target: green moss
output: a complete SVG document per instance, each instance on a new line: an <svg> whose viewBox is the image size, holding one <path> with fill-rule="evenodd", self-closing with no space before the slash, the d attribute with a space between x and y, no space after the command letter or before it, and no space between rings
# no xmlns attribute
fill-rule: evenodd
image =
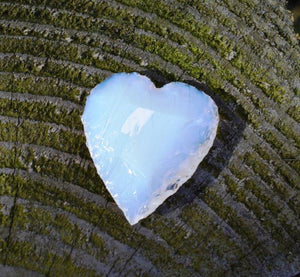
<svg viewBox="0 0 300 277"><path fill-rule="evenodd" d="M258 155L254 152L250 153L251 152L247 152L245 156L245 162L253 168L254 172L258 174L265 182L267 184L276 190L280 196L284 199L286 199L289 197L290 193L285 186L276 180L272 175L270 170L266 164L262 162Z"/></svg>
<svg viewBox="0 0 300 277"><path fill-rule="evenodd" d="M95 204L80 199L68 192L68 193L61 189L29 179L28 181L17 175L13 177L13 176L2 174L8 184L11 184L11 191L15 190L16 186L21 186L22 188L19 193L19 197L33 201L37 201L50 206L60 208L73 213L80 218L86 220L92 224L94 224L114 238L126 244L131 247L136 248L141 247L140 251L155 264L159 264L161 266L165 266L169 263L176 267L176 262L170 257L170 253L163 247L151 239L147 239L143 236L135 232L132 234L133 231L123 216L118 215L106 209L100 207L96 207ZM112 223L118 220L118 228L113 228ZM153 251L160 254L158 256L153 255ZM102 214L101 222L99 222L99 215ZM67 235L65 239L71 239Z"/></svg>
<svg viewBox="0 0 300 277"><path fill-rule="evenodd" d="M180 56L177 55L178 50L176 49L170 52L170 58L168 58L168 51L163 51L164 47L158 45L154 47L153 41L147 43L143 46L139 43L142 38L136 38L140 36L135 35L135 36L129 38L128 42L134 40L133 42L138 44L141 49L145 49L145 45L148 51L158 54L164 58L180 66L189 72L194 72L194 68L191 62L188 66L186 66L187 60L180 53ZM226 56L232 49L231 45L229 48L230 43L218 34L211 34L211 31L208 27L202 26L198 28L194 28L191 32L200 32L199 36L203 39L212 44L211 47L215 42L215 45L218 50L222 49L222 44L224 44L224 48L226 51ZM120 11L117 11L113 8L106 5L104 9L102 4L100 9L105 13L101 15L104 15L116 17L120 16L121 20L126 22L126 18L136 18L132 15L122 10L122 15L119 15ZM189 23L189 27L199 24L194 22L192 18L189 18L185 13L184 17L178 13L173 12L170 19L175 21L173 22L179 25L184 28L186 23L182 22L183 18ZM284 98L283 89L273 84L272 87L264 91L273 97L275 101L282 102ZM153 10L163 17L165 17L169 12L167 7L161 3L157 3L157 7ZM118 29L115 25L113 29L120 36L124 35L125 42L128 38L128 34L132 31ZM75 24L83 24L82 27L87 24L84 19L76 17ZM249 67L248 70L243 69L244 72L251 75L253 72L257 72L257 69L253 71L253 67ZM258 85L265 89L263 85L265 82L261 82L261 75L259 79ZM49 2L48 5L57 7L57 3ZM110 70L115 72L114 66L110 65ZM146 18L142 20L137 20L140 22L145 22ZM103 31L110 29L106 27L103 27ZM245 65L250 63L242 62L241 65ZM126 28L126 24L119 28ZM163 55L159 54L159 51L163 52ZM49 20L52 15L48 14ZM58 24L57 19L54 24ZM153 21L151 27L153 31ZM136 24L135 19L133 24ZM197 76L192 75L197 78L199 75ZM137 3L133 4L137 6ZM143 5L140 7L143 9ZM124 12L126 15L124 18ZM142 28L145 26L139 26ZM180 23L184 24L181 26ZM191 48L194 49L193 45ZM184 68L188 67L188 69Z"/></svg>
<svg viewBox="0 0 300 277"><path fill-rule="evenodd" d="M275 101L279 103L284 103L286 98L286 90L282 87L278 85L272 84L271 85L266 82L260 81L259 81L256 83L258 87L260 87L265 93L265 94Z"/></svg>
<svg viewBox="0 0 300 277"><path fill-rule="evenodd" d="M9 150L3 147L0 147L0 166L3 168L12 168L14 167L15 159L15 149Z"/></svg>
<svg viewBox="0 0 300 277"><path fill-rule="evenodd" d="M252 180L248 180L244 181L242 185L236 184L233 179L228 176L225 176L226 184L226 188L233 197L233 198L242 203L251 211L253 212L257 219L264 228L269 232L270 232L273 238L280 243L280 247L282 250L287 248L287 243L291 248L293 245L293 240L282 239L285 235L280 225L275 221L271 220L269 212L276 218L278 218L278 216L284 207L277 202L279 201L274 201L271 195L267 192L262 189L264 188ZM285 229L290 233L292 238L295 231L293 225L288 222L284 222ZM253 193L262 203L264 208L253 198L249 192Z"/></svg>
<svg viewBox="0 0 300 277"><path fill-rule="evenodd" d="M178 252L182 255L188 255L192 257L193 265L194 269L201 274L205 274L204 269L212 268L213 272L218 272L223 266L213 261L213 252L217 251L216 255L224 257L227 263L232 263L234 260L243 255L243 251L237 244L234 238L230 237L219 225L211 216L207 214L207 211L194 204L190 204L184 208L182 215L183 220L196 231L191 234L185 239L181 249Z"/></svg>
<svg viewBox="0 0 300 277"><path fill-rule="evenodd" d="M5 73L0 75L0 90L4 91L22 93L28 93L34 95L38 95L59 97L64 100L68 100L77 103L82 103L81 99L83 95L89 92L85 89L82 95L81 89L77 87L72 87L71 84L65 84L58 79L47 78L21 75L9 73Z"/></svg>
<svg viewBox="0 0 300 277"><path fill-rule="evenodd" d="M90 241L95 247L99 248L103 248L104 246L104 242L102 238L98 235L94 233L92 233L90 237Z"/></svg>
<svg viewBox="0 0 300 277"><path fill-rule="evenodd" d="M25 209L23 205L16 204L14 207L14 218L12 227L18 229L26 229L28 224L28 220L25 214L26 214Z"/></svg>
<svg viewBox="0 0 300 277"><path fill-rule="evenodd" d="M72 128L82 130L82 126L80 118L82 112L80 110L74 109L70 111L56 105L48 103L34 102L30 102L6 99L0 99L0 111L1 115L13 117L20 117L25 119L29 119L37 121L49 122L59 124Z"/></svg>
<svg viewBox="0 0 300 277"><path fill-rule="evenodd" d="M297 188L299 184L299 177L295 173L284 161L277 159L276 155L272 155L271 152L262 145L256 145L255 149L260 156L266 161L273 160L273 165L275 168L277 172L281 174L288 184L295 188Z"/></svg>
<svg viewBox="0 0 300 277"><path fill-rule="evenodd" d="M287 113L295 120L299 123L300 121L300 111L299 113L300 107L296 105L292 105L288 110Z"/></svg>
<svg viewBox="0 0 300 277"><path fill-rule="evenodd" d="M183 3L185 6L188 5L198 10L198 11L205 19L205 16L212 17L219 22L219 25L214 28L218 28L221 24L222 28L227 27L227 31L234 34L236 36L240 36L239 42L243 41L242 42L250 48L252 53L256 53L259 58L265 50L262 43L258 43L262 40L255 32L252 32L255 38L244 35L241 35L241 31L235 27L238 25L244 25L244 17L242 21L239 17L234 18L225 16L217 9L215 9L215 4L208 2L190 1L180 0L179 2ZM278 62L277 56L272 53L268 52L266 56L274 65L278 72L282 68ZM286 78L288 77L288 73L281 70L280 73ZM235 45L233 50L236 52L240 52L241 49ZM246 72L251 75L251 71ZM233 64L234 64L235 60L232 60ZM256 71L252 70L252 74ZM253 18L249 17L250 21ZM257 26L258 29L262 26ZM222 6L220 3L217 5ZM237 67L240 68L241 64ZM226 7L222 7L223 10ZM251 2L249 3L251 7ZM266 30L263 32L266 33Z"/></svg>
<svg viewBox="0 0 300 277"><path fill-rule="evenodd" d="M284 141L278 134L276 134L274 130L268 129L270 130L261 130L261 132L265 140L269 143L275 148L272 149L276 150L283 160L288 159L295 159L296 156L295 149L293 149L291 145L285 142ZM294 166L293 162L292 164L291 162L292 167L296 170L300 169L300 167L297 168L297 165Z"/></svg>
<svg viewBox="0 0 300 277"><path fill-rule="evenodd" d="M223 202L221 197L212 189L214 188L208 188L206 191L205 195L203 196L203 200L223 219L237 232L243 237L248 240L249 243L252 244L258 243L258 239L253 229L250 229L249 226L245 220L237 214L237 213L231 206L227 205Z"/></svg>
<svg viewBox="0 0 300 277"><path fill-rule="evenodd" d="M1 191L3 194L1 195L8 195L13 196L17 186L22 188L19 192L19 197L26 199L43 203L47 205L59 208L64 208L65 210L75 212L78 208L80 218L86 213L84 218L89 219L89 214L91 217L89 221L93 223L97 222L98 215L103 212L103 207L97 207L93 204L88 202L88 203L84 201L77 196L69 192L65 192L62 188L54 187L49 184L35 181L31 179L25 180L21 176L17 175L12 175L0 174L1 177L5 186Z"/></svg>
<svg viewBox="0 0 300 277"><path fill-rule="evenodd" d="M299 149L300 147L300 138L296 130L296 126L290 121L285 120L287 119L281 119L281 120L275 123L275 127L287 137L293 139L295 142L295 147L296 145Z"/></svg>
<svg viewBox="0 0 300 277"><path fill-rule="evenodd" d="M111 199L105 188L103 183L99 177L94 167L88 166L87 169L82 168L81 166L75 163L69 162L68 165L61 163L54 159L48 159L44 157L40 157L39 159L32 160L28 162L33 162L33 169L43 175L53 176L53 178L57 178L63 181L71 182L87 189L95 193L100 194L107 199Z"/></svg>
<svg viewBox="0 0 300 277"><path fill-rule="evenodd" d="M82 247L82 245L86 242L87 238L85 234L83 234L77 225L70 222L67 216L61 214L57 214L52 223L58 231L60 235L61 240L65 243L70 245L74 247Z"/></svg>
<svg viewBox="0 0 300 277"><path fill-rule="evenodd" d="M11 220L10 220L9 216L5 215L2 211L3 206L0 202L0 226L4 226L8 227L10 223ZM0 188L1 188L2 184L3 185L2 181L5 179L0 175ZM2 194L3 190L0 189L0 190L0 195ZM0 250L1 251L2 251L1 247ZM0 244L1 246L1 241Z"/></svg>
<svg viewBox="0 0 300 277"><path fill-rule="evenodd" d="M279 206L278 203L277 203L269 192L264 190L264 189L265 188L256 181L251 179L247 179L244 183L245 188L250 190L257 198L261 200L265 208L271 212L275 215L279 214L281 210L280 204Z"/></svg>
<svg viewBox="0 0 300 277"><path fill-rule="evenodd" d="M28 56L25 61L19 56L15 55L10 57L8 56L0 60L0 70L2 71L22 73L29 73L38 76L51 77L55 77L70 81L73 83L83 86L89 87L93 87L104 79L104 75L95 74L88 76L81 68L77 68L71 65L60 64L53 60L49 59L41 62L43 66L41 69L40 64L36 63L35 58Z"/></svg>
<svg viewBox="0 0 300 277"><path fill-rule="evenodd" d="M170 252L161 245L156 242L151 238L146 239L146 238L132 229L123 217L115 214L109 213L106 210L101 217L101 228L103 229L113 237L135 249L137 249L141 252L155 264L162 268L168 267L171 263L175 269L175 271L177 267L180 273L185 270L170 256ZM118 222L118 228L113 228L113 222ZM153 255L153 253L159 253L159 255Z"/></svg>
<svg viewBox="0 0 300 277"><path fill-rule="evenodd" d="M105 245L105 243L102 237L101 238L98 234L92 233L90 236L89 240L92 244L95 249L96 247L96 255L98 259L104 260L109 253L109 251Z"/></svg>
<svg viewBox="0 0 300 277"><path fill-rule="evenodd" d="M159 2L155 4L157 5L147 6L147 11L149 11L149 7L151 7L152 11L160 15L161 17L166 18L182 28L190 31L191 33L205 42L217 51L218 51L221 57L227 57L234 49L236 53L237 52L242 53L240 49L224 36L215 33L207 26L195 21L190 14L184 14L184 17L179 10L174 11L170 11L170 6L166 6L165 4ZM243 61L236 64L237 58L232 61L232 65L236 66L253 81L256 85L260 86L267 95L272 97L276 101L280 103L284 102L286 93L284 89L278 85L274 85L274 79L271 86L267 88L262 85L262 77L257 75L253 76L254 73L257 73L257 67L254 68L249 59L247 57L247 61ZM142 6L132 1L124 0L125 3L130 5L134 7L138 6L142 9L145 9L144 2ZM248 55L242 54L246 57Z"/></svg>
<svg viewBox="0 0 300 277"><path fill-rule="evenodd" d="M206 42L212 47L218 51L222 56L226 56L231 50L230 43L225 37L218 34L214 34L210 27L201 23L196 21L191 14L186 13L184 14L178 9L175 10L173 7L167 6L163 3L159 1L154 6L148 1L142 3L138 3L135 1L128 0L124 0L120 2L122 2L133 7L138 7L147 12L153 12L157 14L161 17L168 20L182 28L189 31L194 35L202 40ZM156 30L156 28L151 28L151 31ZM168 35L173 38L169 31ZM164 35L161 32L160 35ZM184 40L181 38L181 42ZM142 28L145 26L141 26Z"/></svg>
<svg viewBox="0 0 300 277"><path fill-rule="evenodd" d="M18 128L18 141L21 143L33 144L37 145L46 146L65 152L81 156L81 157L86 159L90 159L90 155L86 146L84 136L79 135L75 135L73 132L64 130L57 130L48 125L44 123L38 123L38 124L26 121L24 121ZM1 130L3 130L0 134L1 141L16 141L15 133L17 128L17 123L7 122L5 123L0 123Z"/></svg>
<svg viewBox="0 0 300 277"><path fill-rule="evenodd" d="M26 207L27 211L27 216L26 214L29 223L28 230L37 232L43 235L50 235L50 230L49 226L53 220L53 218L52 214L48 211L46 211L43 209L32 206L28 206Z"/></svg>
<svg viewBox="0 0 300 277"><path fill-rule="evenodd" d="M236 159L234 159L234 160L230 162L229 167L230 171L239 179L241 180L246 179L249 175L249 173L248 172L244 166L241 166L240 160Z"/></svg>
<svg viewBox="0 0 300 277"><path fill-rule="evenodd" d="M179 226L179 227L176 226L174 221L173 223L172 220L168 220L167 222L163 219L157 218L153 218L150 220L143 220L141 224L147 228L152 230L156 233L163 239L171 246L175 249L179 248L182 244L185 236L187 235L186 231Z"/></svg>
<svg viewBox="0 0 300 277"><path fill-rule="evenodd" d="M87 269L83 267L79 267L69 258L63 258L54 254L53 252L46 250L41 250L31 242L21 242L17 240L10 242L9 249L5 248L5 244L3 241L1 244L1 248L8 253L6 263L9 265L23 267L30 270L34 270L43 274L47 274L49 268L52 263L54 255L55 257L55 262L51 268L51 274L56 275L62 276L64 275L68 276L72 275L83 276L97 276L96 272L90 269ZM1 263L4 263L4 255L0 259ZM26 259L23 258L26 257Z"/></svg>
<svg viewBox="0 0 300 277"><path fill-rule="evenodd" d="M56 157L50 159L40 155L33 150L29 147L21 150L14 147L10 150L0 147L0 166L2 167L22 169L30 171L32 170L43 175L51 176L62 181L74 183L95 193L99 194L111 201L111 198L104 186L95 169L92 165L84 166L75 162L70 161L67 165L58 161ZM5 192L6 188L3 184L2 190Z"/></svg>

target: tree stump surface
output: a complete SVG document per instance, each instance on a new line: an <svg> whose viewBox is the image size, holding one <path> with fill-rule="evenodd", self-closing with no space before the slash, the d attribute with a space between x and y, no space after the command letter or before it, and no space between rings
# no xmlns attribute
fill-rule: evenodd
<svg viewBox="0 0 300 277"><path fill-rule="evenodd" d="M300 143L299 111L300 71L299 46L293 26L291 13L286 10L284 1L232 0L217 1L177 0L81 0L11 1L0 1L0 265L0 276L294 276L300 271L299 193L300 177L299 147ZM200 165L193 177L150 216L134 226L130 226L112 199L96 171L87 148L80 118L90 89L115 72L135 72L149 76L158 87L175 80L189 83L211 95L219 107L220 121L217 137L209 154Z"/></svg>

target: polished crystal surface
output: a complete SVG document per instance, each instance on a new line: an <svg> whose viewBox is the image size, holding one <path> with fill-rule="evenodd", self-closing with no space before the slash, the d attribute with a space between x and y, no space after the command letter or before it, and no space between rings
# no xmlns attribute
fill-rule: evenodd
<svg viewBox="0 0 300 277"><path fill-rule="evenodd" d="M82 119L88 148L98 173L104 182L108 190L124 214L130 224L134 224L149 215L167 198L178 190L180 186L190 178L213 144L219 120L217 106L209 96L193 87L184 83L176 82L170 83L161 88L156 88L152 82L146 77L135 73L117 73L95 87L87 99Z"/></svg>

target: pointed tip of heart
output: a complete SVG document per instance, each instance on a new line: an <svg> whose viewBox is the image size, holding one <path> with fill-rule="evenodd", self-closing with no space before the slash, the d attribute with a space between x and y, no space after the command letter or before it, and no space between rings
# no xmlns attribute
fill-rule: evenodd
<svg viewBox="0 0 300 277"><path fill-rule="evenodd" d="M144 205L139 208L134 210L132 215L131 216L128 210L127 212L122 209L123 213L130 225L134 225L136 224L143 219L144 219L153 213L166 199L172 195L178 190L180 186L179 186L174 189L175 190L170 190L166 191L159 196L153 198L151 202L146 205Z"/></svg>

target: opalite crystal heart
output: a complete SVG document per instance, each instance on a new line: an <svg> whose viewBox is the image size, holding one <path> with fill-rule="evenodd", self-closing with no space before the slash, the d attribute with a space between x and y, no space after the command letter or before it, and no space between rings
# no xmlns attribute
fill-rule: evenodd
<svg viewBox="0 0 300 277"><path fill-rule="evenodd" d="M89 150L97 170L108 190L125 215L130 224L134 224L149 215L167 198L178 190L180 186L190 178L211 147L215 138L218 122L218 114L217 107L212 99L204 93L189 85L178 82L170 83L159 89L146 77L135 73L120 73L114 75L95 87L88 96L82 120Z"/></svg>

